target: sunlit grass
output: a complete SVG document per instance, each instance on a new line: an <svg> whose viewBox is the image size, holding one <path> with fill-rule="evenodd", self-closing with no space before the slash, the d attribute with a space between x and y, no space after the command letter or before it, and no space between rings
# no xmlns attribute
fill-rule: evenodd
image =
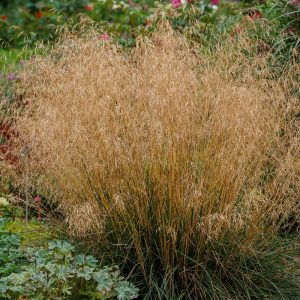
<svg viewBox="0 0 300 300"><path fill-rule="evenodd" d="M290 99L286 90L297 70L293 68L283 77L274 82L267 66L267 55L246 56L247 51L253 51L253 45L243 36L236 44L229 40L209 55L201 56L182 37L177 35L166 25L150 38L140 39L136 48L125 54L118 46L100 39L97 32L78 38L71 34L64 36L53 52L44 58L39 58L21 73L19 85L26 105L17 119L16 127L22 144L30 148L30 171L33 181L45 195L57 202L66 219L70 234L87 238L112 260L137 274L148 287L148 299L176 299L182 295L184 299L261 299L289 293L286 282L293 275L285 273L284 256L296 252L297 244L288 246L277 237L282 225L298 214L299 184L297 178L299 131L294 122L295 99Z"/></svg>

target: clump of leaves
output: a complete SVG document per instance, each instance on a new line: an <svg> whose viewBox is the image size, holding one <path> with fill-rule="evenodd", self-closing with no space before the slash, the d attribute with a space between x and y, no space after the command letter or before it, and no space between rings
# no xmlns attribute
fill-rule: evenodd
<svg viewBox="0 0 300 300"><path fill-rule="evenodd" d="M6 230L4 228L7 222L8 218L0 218L0 278L3 276L7 276L8 274L17 270L19 265L23 259L23 254L19 250L21 244L21 240L17 235L11 234Z"/></svg>
<svg viewBox="0 0 300 300"><path fill-rule="evenodd" d="M272 44L272 48L274 53L279 60L284 63L287 63L293 59L299 62L300 36L300 2L296 0L292 0L288 1L284 0L270 0L262 4L260 8L263 12L265 17L271 25L273 30L272 33L274 39Z"/></svg>
<svg viewBox="0 0 300 300"><path fill-rule="evenodd" d="M50 241L46 247L34 247L22 248L22 239L18 234L13 234L7 229L12 222L10 216L2 216L0 220L0 299L19 299L19 297L24 297L37 300L48 299L80 299L82 296L85 299L107 299L116 298L122 300L133 299L137 297L138 289L122 277L117 266L106 266L101 268L98 262L93 256L89 255L75 254L75 247L67 241Z"/></svg>

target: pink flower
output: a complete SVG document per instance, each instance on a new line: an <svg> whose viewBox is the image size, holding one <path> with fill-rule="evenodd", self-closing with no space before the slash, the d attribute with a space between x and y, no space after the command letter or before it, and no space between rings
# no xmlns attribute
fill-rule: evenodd
<svg viewBox="0 0 300 300"><path fill-rule="evenodd" d="M180 7L182 3L181 4L181 0L171 0L172 6L177 9L178 8Z"/></svg>
<svg viewBox="0 0 300 300"><path fill-rule="evenodd" d="M262 18L262 13L260 11L256 11L251 15L249 17L251 21L254 21L255 19L259 19Z"/></svg>
<svg viewBox="0 0 300 300"><path fill-rule="evenodd" d="M214 5L219 5L220 1L221 0L211 0L211 4Z"/></svg>
<svg viewBox="0 0 300 300"><path fill-rule="evenodd" d="M297 0L292 0L290 3L290 5L296 6L299 5L299 1Z"/></svg>
<svg viewBox="0 0 300 300"><path fill-rule="evenodd" d="M17 75L14 73L12 73L8 75L8 80L13 81L17 79Z"/></svg>
<svg viewBox="0 0 300 300"><path fill-rule="evenodd" d="M94 7L93 4L88 4L84 6L87 11L93 11Z"/></svg>
<svg viewBox="0 0 300 300"><path fill-rule="evenodd" d="M109 39L109 34L106 32L104 32L100 37L102 41L108 41Z"/></svg>
<svg viewBox="0 0 300 300"><path fill-rule="evenodd" d="M128 3L131 7L134 3L133 2L133 0L128 0Z"/></svg>
<svg viewBox="0 0 300 300"><path fill-rule="evenodd" d="M39 19L41 19L43 16L43 12L42 11L38 11L36 14L36 18Z"/></svg>
<svg viewBox="0 0 300 300"><path fill-rule="evenodd" d="M41 197L39 196L37 196L34 198L34 202L37 203L41 203Z"/></svg>

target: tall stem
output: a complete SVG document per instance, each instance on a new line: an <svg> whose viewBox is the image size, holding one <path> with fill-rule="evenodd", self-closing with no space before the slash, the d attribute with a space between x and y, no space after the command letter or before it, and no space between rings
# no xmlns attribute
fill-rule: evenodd
<svg viewBox="0 0 300 300"><path fill-rule="evenodd" d="M28 214L29 196L29 181L28 183L29 177L29 171L28 158L29 157L25 156L25 176L26 184L25 189L26 187L26 193L25 198L26 196L25 211L25 236L26 244L28 241Z"/></svg>

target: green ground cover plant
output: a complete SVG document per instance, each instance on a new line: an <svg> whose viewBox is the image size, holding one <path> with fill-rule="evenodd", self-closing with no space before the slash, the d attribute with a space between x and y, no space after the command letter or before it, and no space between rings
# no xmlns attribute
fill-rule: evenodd
<svg viewBox="0 0 300 300"><path fill-rule="evenodd" d="M127 300L136 298L138 289L122 277L117 266L107 267L100 267L99 262L93 256L89 255L77 254L73 245L66 241L55 240L51 240L50 230L45 231L42 224L37 224L30 220L28 229L29 233L28 237L24 237L25 223L20 224L15 218L20 215L20 209L13 208L6 199L2 197L0 203L0 209L1 213L0 220L0 299L33 299L38 300L47 299L112 299ZM39 229L38 237L31 232L38 230Z"/></svg>

